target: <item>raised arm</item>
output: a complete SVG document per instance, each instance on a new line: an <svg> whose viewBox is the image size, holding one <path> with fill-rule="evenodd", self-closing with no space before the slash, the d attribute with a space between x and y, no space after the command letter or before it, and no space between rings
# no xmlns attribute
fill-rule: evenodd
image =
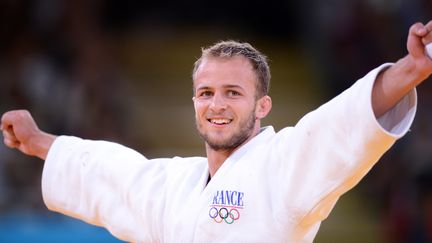
<svg viewBox="0 0 432 243"><path fill-rule="evenodd" d="M0 129L2 130L5 145L11 148L15 148L27 155L36 156L44 160L45 160L49 150L56 137L56 136L44 132L39 129L30 113L26 110L16 110L4 113L1 119L1 124Z"/></svg>
<svg viewBox="0 0 432 243"><path fill-rule="evenodd" d="M378 76L373 88L372 97L372 103L374 111L376 117L379 117L392 108L401 98L431 75L432 71L432 60L427 55L425 48L427 44L432 43L432 21L430 21L425 25L418 23L415 24L410 27L407 42L407 46L408 54Z"/></svg>

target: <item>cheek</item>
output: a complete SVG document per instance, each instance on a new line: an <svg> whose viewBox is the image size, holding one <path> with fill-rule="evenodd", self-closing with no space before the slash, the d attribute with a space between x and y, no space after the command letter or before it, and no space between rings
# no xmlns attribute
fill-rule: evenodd
<svg viewBox="0 0 432 243"><path fill-rule="evenodd" d="M242 114L245 115L250 116L251 113L256 115L257 113L256 105L254 99L243 104L242 105L239 109L239 110L243 111Z"/></svg>
<svg viewBox="0 0 432 243"><path fill-rule="evenodd" d="M194 102L194 106L195 114L196 118L198 118L204 113L205 109L205 105L200 102L196 101Z"/></svg>

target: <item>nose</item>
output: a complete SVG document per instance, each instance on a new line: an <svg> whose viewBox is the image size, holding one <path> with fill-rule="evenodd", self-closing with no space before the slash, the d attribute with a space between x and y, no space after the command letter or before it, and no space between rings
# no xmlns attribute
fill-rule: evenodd
<svg viewBox="0 0 432 243"><path fill-rule="evenodd" d="M214 94L214 95L211 100L210 106L209 106L212 111L217 112L225 110L227 108L227 104L225 99L222 95L218 94Z"/></svg>

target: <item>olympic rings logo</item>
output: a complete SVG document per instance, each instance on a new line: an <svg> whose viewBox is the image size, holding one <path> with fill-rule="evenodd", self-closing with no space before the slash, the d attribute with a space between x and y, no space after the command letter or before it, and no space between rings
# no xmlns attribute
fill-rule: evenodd
<svg viewBox="0 0 432 243"><path fill-rule="evenodd" d="M224 221L228 224L232 224L233 223L240 218L240 214L238 210L235 208L233 208L229 210L225 207L219 208L213 206L213 207L210 208L209 213L210 218L212 218L215 222L220 223Z"/></svg>

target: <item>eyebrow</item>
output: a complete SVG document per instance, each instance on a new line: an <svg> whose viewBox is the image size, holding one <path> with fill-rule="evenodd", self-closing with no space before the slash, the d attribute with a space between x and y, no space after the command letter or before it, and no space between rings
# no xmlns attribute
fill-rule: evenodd
<svg viewBox="0 0 432 243"><path fill-rule="evenodd" d="M222 87L227 88L235 89L239 89L243 90L243 88L241 86L237 85L225 85Z"/></svg>
<svg viewBox="0 0 432 243"><path fill-rule="evenodd" d="M240 85L236 85L228 84L227 85L223 85L222 87L228 89L239 89L244 90ZM208 86L203 86L196 89L199 90L205 90L212 89L212 87Z"/></svg>

